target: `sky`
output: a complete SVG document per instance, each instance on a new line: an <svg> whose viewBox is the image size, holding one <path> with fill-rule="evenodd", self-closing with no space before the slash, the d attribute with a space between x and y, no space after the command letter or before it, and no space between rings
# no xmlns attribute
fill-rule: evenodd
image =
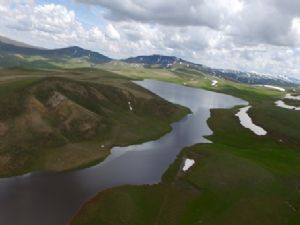
<svg viewBox="0 0 300 225"><path fill-rule="evenodd" d="M117 59L133 56L157 54L172 55L194 62L217 68L230 69L278 75L286 75L300 78L300 0L175 0L171 1L159 0L0 0L0 35L45 48L57 48L77 45Z"/></svg>

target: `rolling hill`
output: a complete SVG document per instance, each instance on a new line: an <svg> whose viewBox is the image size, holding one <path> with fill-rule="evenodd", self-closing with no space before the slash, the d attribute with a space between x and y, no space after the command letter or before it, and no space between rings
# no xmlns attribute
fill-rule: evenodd
<svg viewBox="0 0 300 225"><path fill-rule="evenodd" d="M174 122L189 112L187 109L170 103L128 80L105 71L96 71L84 70L53 72L44 71L4 70L0 71L0 77L6 76L8 80L0 81L0 176L10 176L38 170L55 171L60 171L72 169L96 163L103 159L109 154L111 147L116 145L121 146L152 139L162 135L170 130L170 123ZM18 72L23 76L17 79L9 80L10 76L17 76ZM27 77L27 72L32 77Z"/></svg>

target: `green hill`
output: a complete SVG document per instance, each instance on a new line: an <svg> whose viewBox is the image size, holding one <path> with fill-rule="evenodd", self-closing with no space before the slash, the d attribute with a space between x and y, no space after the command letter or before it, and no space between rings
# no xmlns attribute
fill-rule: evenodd
<svg viewBox="0 0 300 225"><path fill-rule="evenodd" d="M156 138L170 130L170 123L184 116L188 110L165 101L152 93L127 80L103 71L86 71L88 70L60 72L34 71L20 72L23 76L13 79L12 74L18 75L18 70L9 70L1 73L10 75L0 84L0 176L9 176L37 170L58 171L73 169L95 163L107 156L112 146L133 144Z"/></svg>

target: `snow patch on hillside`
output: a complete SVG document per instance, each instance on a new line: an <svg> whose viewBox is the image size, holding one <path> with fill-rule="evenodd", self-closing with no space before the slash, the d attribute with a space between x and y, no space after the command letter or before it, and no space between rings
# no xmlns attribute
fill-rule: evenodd
<svg viewBox="0 0 300 225"><path fill-rule="evenodd" d="M242 126L249 129L257 135L262 136L267 134L267 133L263 128L256 125L255 125L250 117L247 112L251 107L252 106L248 106L241 108L239 112L236 115L239 119Z"/></svg>
<svg viewBox="0 0 300 225"><path fill-rule="evenodd" d="M297 110L300 110L300 107L299 107L288 105L284 102L281 100L279 100L275 102L276 106L287 109L295 110L299 111Z"/></svg>
<svg viewBox="0 0 300 225"><path fill-rule="evenodd" d="M300 95L296 96L290 95L292 94L287 94L285 97L285 99L298 100L300 100Z"/></svg>
<svg viewBox="0 0 300 225"><path fill-rule="evenodd" d="M187 158L186 160L185 158L184 167L181 169L185 172L191 167L195 164L195 160Z"/></svg>
<svg viewBox="0 0 300 225"><path fill-rule="evenodd" d="M285 89L283 88L271 85L262 85L265 87L276 90L280 91L285 92Z"/></svg>
<svg viewBox="0 0 300 225"><path fill-rule="evenodd" d="M130 111L133 111L133 108L130 101L128 101L128 104Z"/></svg>
<svg viewBox="0 0 300 225"><path fill-rule="evenodd" d="M216 87L218 83L218 81L216 80L212 80L211 86L215 86Z"/></svg>

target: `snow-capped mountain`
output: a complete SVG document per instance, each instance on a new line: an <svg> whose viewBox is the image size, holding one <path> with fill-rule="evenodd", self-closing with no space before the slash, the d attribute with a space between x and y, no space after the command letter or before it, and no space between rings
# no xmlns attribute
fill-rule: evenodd
<svg viewBox="0 0 300 225"><path fill-rule="evenodd" d="M147 68L163 68L170 69L178 67L183 67L198 70L212 76L243 83L252 84L262 84L286 86L291 86L300 85L300 79L292 78L285 76L277 76L262 74L251 72L246 72L230 70L217 69L190 62L175 56L153 55L132 57L122 60L114 60L99 53L81 48L76 46L58 49L45 49L32 46L2 37L0 37L0 67L29 66L47 66L53 68L52 61L58 61L65 62L70 59L82 59L93 65L100 64L104 64L114 62L118 62L127 64L133 64ZM36 56L43 60L31 61L26 61L26 57L31 57Z"/></svg>
<svg viewBox="0 0 300 225"><path fill-rule="evenodd" d="M148 56L140 56L129 58L122 61L128 63L141 64L147 68L155 67L166 68L171 68L177 66L181 66L195 69L213 76L243 83L252 84L260 84L262 85L267 84L271 85L292 86L296 84L300 84L300 80L293 78L281 75L277 75L273 76L274 75L261 74L253 72L247 72L232 70L217 69L209 67L203 65L190 62L174 56L152 55Z"/></svg>

